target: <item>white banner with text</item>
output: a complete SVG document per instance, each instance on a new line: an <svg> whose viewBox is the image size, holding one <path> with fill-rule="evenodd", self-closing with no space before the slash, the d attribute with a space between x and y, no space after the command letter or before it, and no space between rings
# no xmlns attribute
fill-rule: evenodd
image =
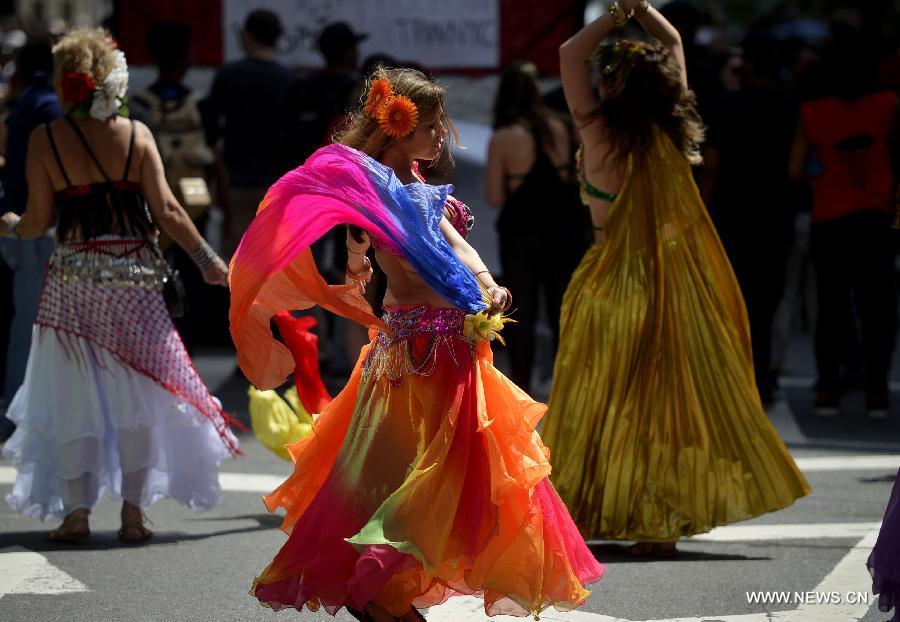
<svg viewBox="0 0 900 622"><path fill-rule="evenodd" d="M326 24L343 20L356 32L369 36L359 44L360 61L375 53L387 54L400 61L415 62L431 68L497 68L500 57L500 23L499 0L224 0L223 21L224 56L226 61L242 58L240 34L244 19L250 11L259 8L270 9L281 17L284 33L278 43L279 59L288 66L321 66L325 62L315 46L319 33Z"/></svg>

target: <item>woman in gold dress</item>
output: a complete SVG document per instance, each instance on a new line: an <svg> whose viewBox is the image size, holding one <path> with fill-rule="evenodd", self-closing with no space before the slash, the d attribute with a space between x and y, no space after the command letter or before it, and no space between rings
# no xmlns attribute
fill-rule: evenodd
<svg viewBox="0 0 900 622"><path fill-rule="evenodd" d="M693 181L691 163L698 163L702 129L686 79L680 34L645 0L616 0L606 14L583 29L560 47L561 72L566 98L582 137L582 193L593 219L596 243L581 262L565 294L561 317L561 339L544 437L553 454L553 481L586 538L635 541L630 554L672 555L677 539L785 507L811 490L766 416L755 388L746 311L736 280ZM600 42L633 16L656 41ZM592 65L599 71L599 96L591 85L588 69Z"/></svg>

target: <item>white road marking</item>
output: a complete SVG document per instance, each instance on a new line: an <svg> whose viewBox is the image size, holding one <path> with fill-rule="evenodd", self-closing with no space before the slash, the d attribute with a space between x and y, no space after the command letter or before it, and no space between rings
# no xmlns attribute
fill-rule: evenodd
<svg viewBox="0 0 900 622"><path fill-rule="evenodd" d="M871 593L872 579L865 564L878 537L879 529L876 527L862 537L813 591L822 594L834 593L844 595L851 593L865 593L869 597L862 603L850 602L845 597L840 603L830 604L803 604L792 615L791 622L855 622L865 615L871 603L877 602L875 596Z"/></svg>
<svg viewBox="0 0 900 622"><path fill-rule="evenodd" d="M878 470L885 470L895 473L900 467L900 454L886 455L852 455L795 457L795 462L803 473L837 471Z"/></svg>
<svg viewBox="0 0 900 622"><path fill-rule="evenodd" d="M870 455L842 455L807 457L803 456L795 458L796 463L804 473L843 471L885 471L896 472L900 465L900 454L874 454ZM223 491L236 492L249 492L267 494L279 486L289 474L287 467L284 475L252 473L220 472L220 484ZM16 472L13 466L0 466L0 485L14 483Z"/></svg>
<svg viewBox="0 0 900 622"><path fill-rule="evenodd" d="M862 537L812 592L819 594L837 593L843 596L852 593L868 594L868 600L861 603L850 603L845 597L840 604L826 604L804 605L792 610L732 615L718 615L650 620L645 622L856 622L864 616L876 597L870 593L871 579L865 567L865 561L877 538L879 523L873 528L868 529ZM482 600L472 597L457 597L427 611L427 622L457 622L462 619L468 622L519 622L523 619L506 616L487 617L484 612ZM628 620L595 613L579 611L559 612L551 608L541 614L540 620L558 622L633 622Z"/></svg>
<svg viewBox="0 0 900 622"><path fill-rule="evenodd" d="M851 539L860 538L871 530L879 528L880 522L864 522L862 523L821 523L799 524L747 524L729 525L716 528L709 532L692 537L686 541L705 541L728 542L755 541L823 539Z"/></svg>
<svg viewBox="0 0 900 622"><path fill-rule="evenodd" d="M223 491L234 492L250 492L266 494L270 493L283 483L290 471L283 476L265 474L220 472L219 479L220 485Z"/></svg>
<svg viewBox="0 0 900 622"><path fill-rule="evenodd" d="M17 546L0 550L0 598L8 594L40 594L51 595L89 591L83 584L53 565L42 555Z"/></svg>

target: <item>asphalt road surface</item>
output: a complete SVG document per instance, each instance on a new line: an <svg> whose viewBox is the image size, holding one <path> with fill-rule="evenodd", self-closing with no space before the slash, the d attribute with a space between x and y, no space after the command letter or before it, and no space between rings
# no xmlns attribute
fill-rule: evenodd
<svg viewBox="0 0 900 622"><path fill-rule="evenodd" d="M812 416L808 344L800 338L792 347L793 375L784 378L781 399L768 413L812 484L813 493L787 509L682 542L678 557L668 560L635 560L624 555L622 543L590 543L598 559L608 564L606 574L584 605L573 613L544 612L541 619L597 622L661 620L748 622L771 620L822 622L879 621L889 617L877 611L865 562L874 541L900 461L900 398L887 421L867 420L860 395L850 395L839 418L825 421ZM252 582L286 539L278 529L279 518L266 512L260 497L285 477L291 467L260 446L251 435L241 437L245 457L225 462L222 470L223 502L214 510L199 515L166 500L148 511L156 537L144 546L126 547L117 542L118 504L104 499L92 516L93 536L89 544L62 546L45 541L45 532L53 526L14 514L5 503L0 505L0 621L188 620L332 620L326 613L275 612L261 607L248 593ZM209 352L197 358L198 368L229 408L246 416L245 380L234 374L234 358L227 352ZM486 620L477 599L457 598L427 612L428 621ZM15 474L10 462L0 462L0 495L8 493ZM352 620L342 611L337 620Z"/></svg>

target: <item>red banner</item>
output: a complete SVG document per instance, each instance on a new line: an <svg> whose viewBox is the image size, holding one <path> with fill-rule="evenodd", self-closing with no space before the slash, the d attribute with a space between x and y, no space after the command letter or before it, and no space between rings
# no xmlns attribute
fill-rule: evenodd
<svg viewBox="0 0 900 622"><path fill-rule="evenodd" d="M543 0L501 0L501 62L503 66L515 59L530 60L536 64L543 75L559 75L558 46L582 27L586 0L558 0L554 3Z"/></svg>
<svg viewBox="0 0 900 622"><path fill-rule="evenodd" d="M120 44L127 57L129 65L153 65L146 46L147 31L160 22L170 20L183 22L192 28L191 49L191 58L193 63L199 65L219 66L222 62L222 9L220 0L187 1L183 0L130 0L116 2L115 7L116 22Z"/></svg>

